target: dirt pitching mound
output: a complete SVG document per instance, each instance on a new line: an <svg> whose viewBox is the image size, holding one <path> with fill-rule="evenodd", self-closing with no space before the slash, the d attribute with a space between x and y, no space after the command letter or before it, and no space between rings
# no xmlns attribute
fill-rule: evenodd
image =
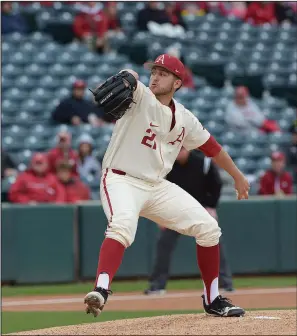
<svg viewBox="0 0 297 336"><path fill-rule="evenodd" d="M206 316L205 314L195 314L175 315L132 319L120 320L98 323L85 324L36 330L18 333L24 335L265 335L296 335L296 311L292 310L282 310L280 311L258 311L248 312L245 317L237 318L223 318Z"/></svg>

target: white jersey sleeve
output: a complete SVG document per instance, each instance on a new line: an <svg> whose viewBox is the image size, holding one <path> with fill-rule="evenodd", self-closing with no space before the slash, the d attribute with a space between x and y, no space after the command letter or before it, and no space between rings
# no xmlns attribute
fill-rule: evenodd
<svg viewBox="0 0 297 336"><path fill-rule="evenodd" d="M141 104L143 100L144 96L151 96L152 100L156 100L155 96L152 93L149 88L146 87L142 82L138 81L137 82L137 87L133 94L133 99L135 103L132 104L130 110L132 114L136 111L140 112L139 111L139 107Z"/></svg>
<svg viewBox="0 0 297 336"><path fill-rule="evenodd" d="M185 118L186 126L189 130L184 140L183 145L187 150L190 150L195 149L203 145L210 137L210 133L204 128L200 122L189 110L185 110Z"/></svg>

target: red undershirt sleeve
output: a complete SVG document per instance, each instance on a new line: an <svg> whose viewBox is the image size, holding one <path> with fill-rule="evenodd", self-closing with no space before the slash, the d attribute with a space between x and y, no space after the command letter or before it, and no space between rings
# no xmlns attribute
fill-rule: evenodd
<svg viewBox="0 0 297 336"><path fill-rule="evenodd" d="M210 137L204 144L197 148L199 150L203 152L206 156L211 157L218 155L222 148L222 146L217 142L215 138L211 135Z"/></svg>

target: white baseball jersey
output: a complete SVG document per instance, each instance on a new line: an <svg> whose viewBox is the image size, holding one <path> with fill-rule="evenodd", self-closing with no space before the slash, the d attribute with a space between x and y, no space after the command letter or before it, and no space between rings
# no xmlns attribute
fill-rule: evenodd
<svg viewBox="0 0 297 336"><path fill-rule="evenodd" d="M136 101L121 119L117 121L107 150L104 157L103 164L103 169L109 168L123 171L128 175L150 182L161 182L170 171L182 146L189 150L194 149L202 145L209 139L210 135L195 116L181 104L177 103L174 99L175 109L175 125L171 131L172 122L174 115L171 108L160 103L148 87L138 81L137 88L134 93L134 100Z"/></svg>

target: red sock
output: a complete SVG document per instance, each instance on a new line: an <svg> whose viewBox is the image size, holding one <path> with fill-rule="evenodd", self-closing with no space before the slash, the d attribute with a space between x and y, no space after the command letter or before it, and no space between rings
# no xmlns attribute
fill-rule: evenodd
<svg viewBox="0 0 297 336"><path fill-rule="evenodd" d="M108 290L110 285L112 280L121 264L124 255L125 249L124 245L117 241L106 237L101 246L99 257L95 287L102 287ZM98 284L98 280L100 274L105 273L103 280L99 279L103 284Z"/></svg>
<svg viewBox="0 0 297 336"><path fill-rule="evenodd" d="M207 304L210 304L219 294L218 288L219 266L220 261L219 254L219 244L211 247L204 247L197 244L197 259L201 274L204 284L204 292Z"/></svg>

